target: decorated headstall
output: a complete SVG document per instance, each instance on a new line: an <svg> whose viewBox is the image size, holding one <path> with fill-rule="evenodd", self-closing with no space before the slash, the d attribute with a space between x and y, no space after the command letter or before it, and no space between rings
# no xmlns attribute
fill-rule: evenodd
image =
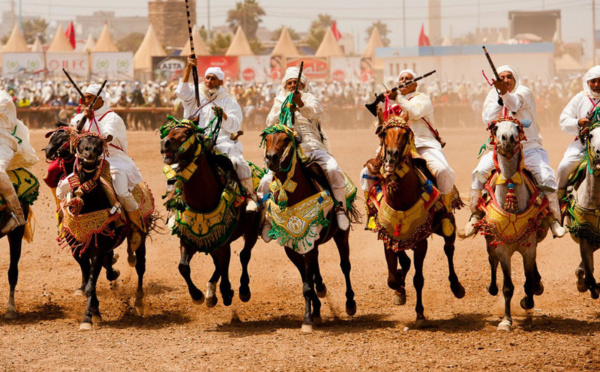
<svg viewBox="0 0 600 372"><path fill-rule="evenodd" d="M596 122L588 127L586 131L580 137L585 143L585 150L586 148L585 156L587 164L587 170L589 174L596 176L600 175L600 170L598 167L600 163L600 157L597 156L591 142L592 137L591 132L596 129L600 127L600 122Z"/></svg>
<svg viewBox="0 0 600 372"><path fill-rule="evenodd" d="M397 128L405 130L408 136L407 145L405 146L401 155L401 159L406 159L411 150L410 144L414 142L414 133L411 128L409 123L404 116L398 115L390 115L387 119L384 124L377 127L376 133L379 137L381 141L381 154L383 154L382 159L385 157L386 149L385 141L386 131L393 128Z"/></svg>
<svg viewBox="0 0 600 372"><path fill-rule="evenodd" d="M62 144L57 150L57 151L69 149L70 154L74 154L76 151L76 146L74 146L73 141L78 134L76 129L69 125L59 126L58 128L48 132L45 134L45 138L49 138L55 134L59 132L66 132L69 136L69 140Z"/></svg>
<svg viewBox="0 0 600 372"><path fill-rule="evenodd" d="M102 140L103 146L102 153L104 157L108 157L108 145L109 139L108 141L101 135L95 132L86 132L79 134L76 130L70 131L70 138L71 136L70 142L75 150L76 152L80 141L82 138L91 137L96 137ZM111 137L112 140L112 136Z"/></svg>
<svg viewBox="0 0 600 372"><path fill-rule="evenodd" d="M496 138L497 126L499 123L508 121L517 124L518 131L518 135L517 142L521 142L527 140L524 130L524 123L513 117L505 116L507 117L501 117L488 123L487 130L490 130L490 135L489 144L494 145L497 143Z"/></svg>
<svg viewBox="0 0 600 372"><path fill-rule="evenodd" d="M177 155L181 155L187 152L193 146L197 144L200 149L202 146L201 141L204 131L200 128L192 121L188 119L183 119L179 120L170 115L166 117L168 121L164 125L159 128L160 138L163 139L169 134L172 129L179 128L185 128L191 130L192 134L181 144L177 151Z"/></svg>

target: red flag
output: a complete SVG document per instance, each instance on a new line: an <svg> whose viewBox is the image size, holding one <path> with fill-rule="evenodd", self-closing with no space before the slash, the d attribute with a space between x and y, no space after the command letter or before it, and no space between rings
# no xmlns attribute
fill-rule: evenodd
<svg viewBox="0 0 600 372"><path fill-rule="evenodd" d="M76 45L75 32L73 22L71 21L65 33L66 36L73 49L75 49Z"/></svg>
<svg viewBox="0 0 600 372"><path fill-rule="evenodd" d="M336 40L337 41L342 38L342 34L340 32L337 28L337 26L336 21L334 21L331 27L331 29Z"/></svg>
<svg viewBox="0 0 600 372"><path fill-rule="evenodd" d="M426 34L425 33L424 28L424 24L422 24L422 27L419 35L418 42L418 46L431 46L430 41Z"/></svg>

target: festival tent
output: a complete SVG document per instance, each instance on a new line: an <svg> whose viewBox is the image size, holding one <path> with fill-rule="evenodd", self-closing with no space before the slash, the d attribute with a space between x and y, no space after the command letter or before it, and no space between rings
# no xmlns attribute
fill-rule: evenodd
<svg viewBox="0 0 600 372"><path fill-rule="evenodd" d="M58 53L67 52L72 52L73 48L68 40L62 27L63 26L59 24L54 38L47 50L47 52L60 52Z"/></svg>
<svg viewBox="0 0 600 372"><path fill-rule="evenodd" d="M583 72L584 68L574 57L567 53L555 59L555 70L558 72Z"/></svg>
<svg viewBox="0 0 600 372"><path fill-rule="evenodd" d="M16 24L9 38L6 43L2 49L2 53L15 53L28 52L30 51L28 47L25 39L22 34L21 34L17 25Z"/></svg>
<svg viewBox="0 0 600 372"><path fill-rule="evenodd" d="M85 44L83 48L83 51L88 52L88 53L92 51L95 45L94 39L93 38L91 34L89 34Z"/></svg>
<svg viewBox="0 0 600 372"><path fill-rule="evenodd" d="M249 43L243 30L241 26L238 27L231 43L225 54L227 56L250 56L254 55Z"/></svg>
<svg viewBox="0 0 600 372"><path fill-rule="evenodd" d="M315 57L344 57L344 52L340 45L337 42L331 28L328 28L322 41L320 45L315 54Z"/></svg>
<svg viewBox="0 0 600 372"><path fill-rule="evenodd" d="M107 23L105 24L100 36L94 47L91 50L91 52L119 52L119 50L113 41L112 37L109 31Z"/></svg>
<svg viewBox="0 0 600 372"><path fill-rule="evenodd" d="M197 30L196 26L193 26L192 32L194 43L194 51L197 56L201 56L210 55L209 49L200 35ZM191 52L189 37L186 44L180 53L181 56L188 56Z"/></svg>
<svg viewBox="0 0 600 372"><path fill-rule="evenodd" d="M291 56L298 56L301 54L298 49L294 43L288 30L285 26L282 29L279 39L270 55L277 56L284 56L282 57Z"/></svg>
<svg viewBox="0 0 600 372"><path fill-rule="evenodd" d="M377 27L373 27L373 29L367 44L362 54L362 57L374 57L376 54L376 48L384 46L382 41L381 38L380 33Z"/></svg>
<svg viewBox="0 0 600 372"><path fill-rule="evenodd" d="M147 32L140 46L134 56L134 68L136 71L136 75L150 79L152 74L152 56L166 56L167 54L158 39L152 25L149 25Z"/></svg>
<svg viewBox="0 0 600 372"><path fill-rule="evenodd" d="M40 40L37 36L32 46L31 47L31 52L43 52L43 48Z"/></svg>

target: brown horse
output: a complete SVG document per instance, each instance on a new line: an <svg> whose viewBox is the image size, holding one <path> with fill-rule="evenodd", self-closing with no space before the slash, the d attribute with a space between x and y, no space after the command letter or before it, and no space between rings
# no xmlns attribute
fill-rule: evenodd
<svg viewBox="0 0 600 372"><path fill-rule="evenodd" d="M427 238L433 233L441 236L444 240L444 250L448 261L450 288L456 298L463 298L465 294L464 288L460 283L454 269L453 259L455 248L456 233L446 237L442 232L441 222L443 218L449 218L454 226L454 217L436 202L439 194L432 184L432 177L422 159L414 158L414 135L408 124L400 117L392 116L378 131L382 146L379 157L373 161L384 168L385 172L380 182L373 187L382 189L384 199L374 202L380 205L374 206L372 200L378 198L369 196L369 208L376 213L378 238L384 241L385 255L388 268L388 286L395 291L395 303L402 306L406 301L405 278L412 262L405 251L411 248L414 252L415 275L413 281L417 294L416 306L417 326L421 325L425 319L422 301L422 290L424 285L423 264L428 248ZM401 269L396 269L399 261Z"/></svg>
<svg viewBox="0 0 600 372"><path fill-rule="evenodd" d="M324 297L326 293L326 288L321 275L318 262L319 246L333 238L340 254L340 265L345 278L346 288L346 313L351 316L356 313L356 304L350 278L351 265L349 257L349 229L345 231L338 228L334 213L330 212L326 217L319 238L313 242L310 250L300 253L298 247L291 244L285 244L285 251L288 257L299 270L303 283L303 293L305 301L305 309L302 330L306 332L312 332L313 325L320 322L321 318L320 310L321 303L318 297ZM283 182L283 189L288 181L296 185L293 191L287 190L287 207L291 208L318 194L320 189L306 164L300 161L298 153L299 140L290 128L284 125L279 124L265 130L262 134L265 146L265 161L268 167L274 174L274 179ZM267 214L278 208L277 203L282 197L282 190L273 193L267 205ZM327 187L326 177L319 185L323 188Z"/></svg>
<svg viewBox="0 0 600 372"><path fill-rule="evenodd" d="M231 305L234 294L229 278L229 266L231 254L231 243L243 236L245 241L240 257L242 268L239 291L240 298L244 303L250 300L248 265L251 257L251 251L257 240L261 213L246 213L244 201L240 203L239 180L230 160L222 155L214 154L212 149L213 143L206 138L195 124L188 120L178 121L172 118L171 122L162 127L161 154L166 165L177 164L178 174L173 169L172 181L179 180L174 184L177 188L167 203L167 208L175 211L175 222L173 232L180 237L181 259L179 265L179 271L187 283L189 292L194 302L200 304L204 302L204 294L196 287L191 278L190 262L195 253L203 252L212 256L215 269L207 285L206 305L210 307L217 305L216 284L221 278L220 289L225 307ZM198 221L204 221L204 225L194 225Z"/></svg>

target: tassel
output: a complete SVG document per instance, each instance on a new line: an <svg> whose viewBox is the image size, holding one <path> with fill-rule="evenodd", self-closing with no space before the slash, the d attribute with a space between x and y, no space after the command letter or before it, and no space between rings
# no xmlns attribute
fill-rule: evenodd
<svg viewBox="0 0 600 372"><path fill-rule="evenodd" d="M279 189L279 194L277 200L277 204L282 211L284 211L288 206L288 198L287 193L286 193L284 188L283 187Z"/></svg>
<svg viewBox="0 0 600 372"><path fill-rule="evenodd" d="M516 213L518 209L518 200L514 190L515 187L512 181L513 180L508 179L507 182L508 191L505 200L504 206L504 210L510 213Z"/></svg>

